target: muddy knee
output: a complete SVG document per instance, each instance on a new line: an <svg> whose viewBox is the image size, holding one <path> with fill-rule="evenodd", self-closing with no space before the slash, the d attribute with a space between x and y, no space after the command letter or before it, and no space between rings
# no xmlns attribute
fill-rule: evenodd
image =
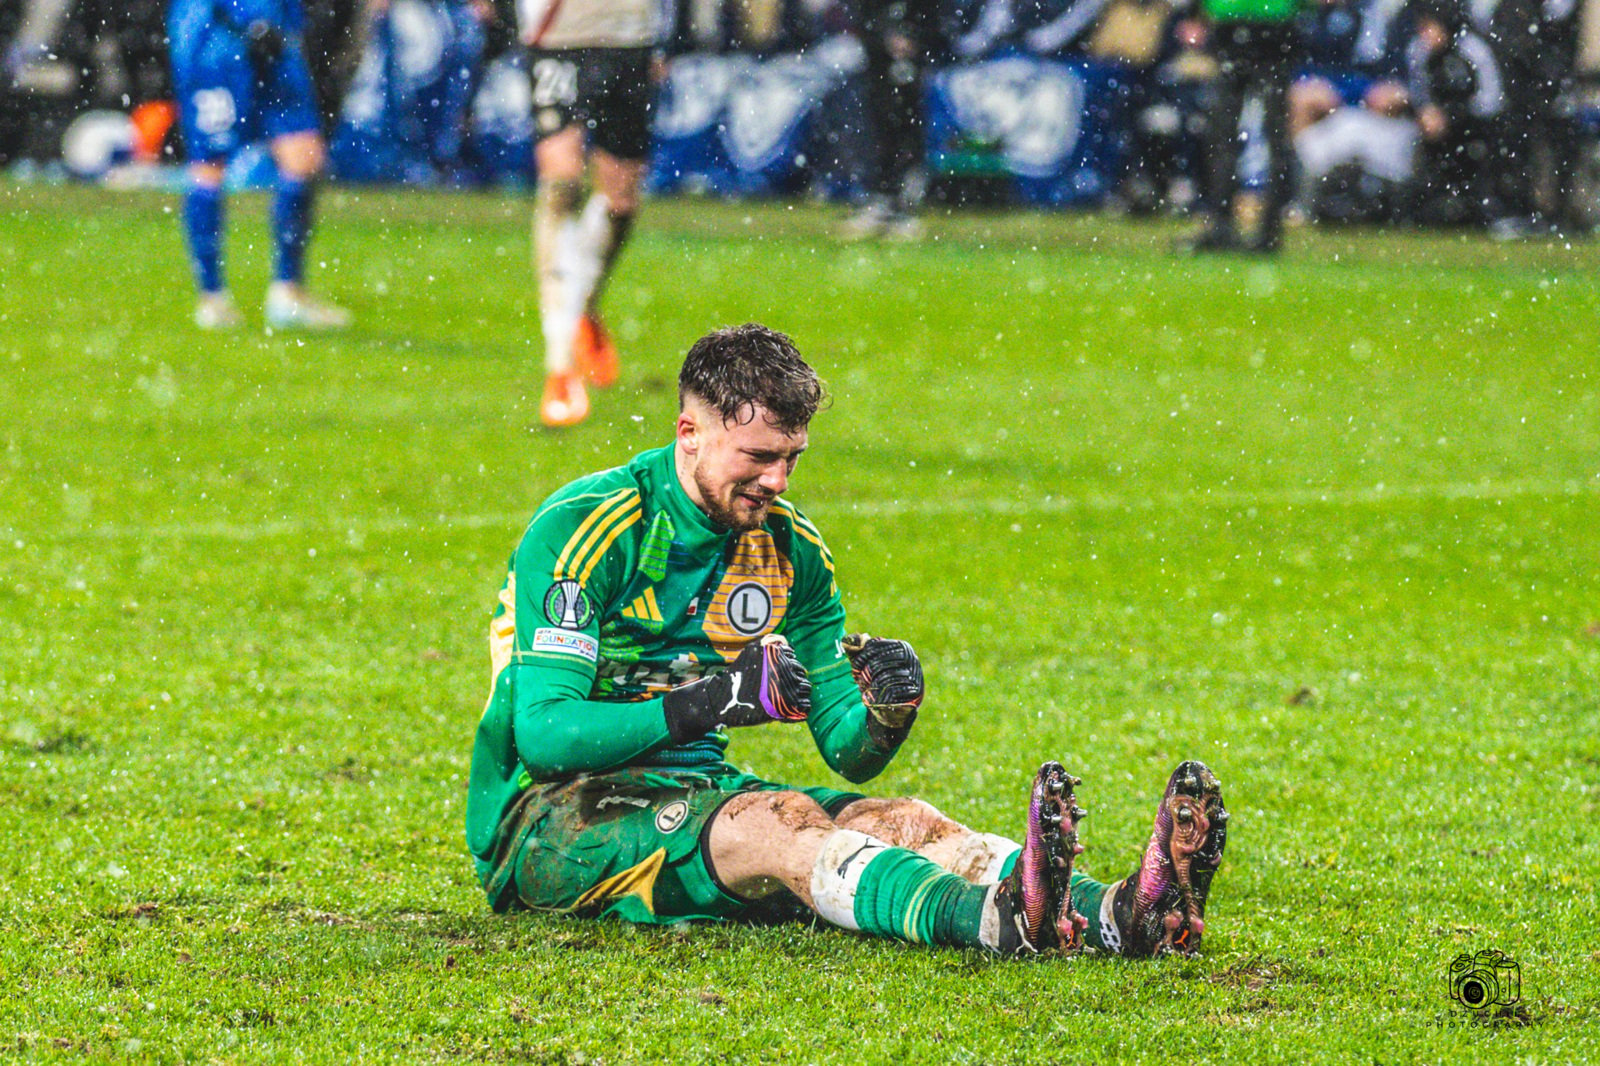
<svg viewBox="0 0 1600 1066"><path fill-rule="evenodd" d="M963 827L923 800L912 798L879 799L865 798L851 803L838 812L836 820L840 826L864 832L897 846L916 849L932 842L964 831Z"/></svg>
<svg viewBox="0 0 1600 1066"><path fill-rule="evenodd" d="M732 797L718 810L706 838L705 855L718 883L733 894L749 899L761 898L782 886L803 896L820 843L837 828L817 802L802 793L786 791L744 792Z"/></svg>
<svg viewBox="0 0 1600 1066"><path fill-rule="evenodd" d="M832 828L833 822L818 803L802 792L786 791L743 792L729 799L719 810L713 828L714 835L723 823L740 834L764 829L792 832L818 828Z"/></svg>

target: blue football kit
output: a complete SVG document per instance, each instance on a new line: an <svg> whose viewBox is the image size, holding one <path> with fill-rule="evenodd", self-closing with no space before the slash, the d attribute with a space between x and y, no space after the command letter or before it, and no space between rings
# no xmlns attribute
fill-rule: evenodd
<svg viewBox="0 0 1600 1066"><path fill-rule="evenodd" d="M244 143L320 129L314 91L300 40L305 18L299 0L173 0L168 15L168 32L186 150L192 161L215 162L227 159ZM266 38L266 46L251 43L253 34Z"/></svg>

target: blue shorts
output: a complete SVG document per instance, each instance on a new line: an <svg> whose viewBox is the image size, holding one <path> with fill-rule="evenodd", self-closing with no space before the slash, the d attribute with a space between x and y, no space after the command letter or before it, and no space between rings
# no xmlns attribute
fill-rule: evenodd
<svg viewBox="0 0 1600 1066"><path fill-rule="evenodd" d="M299 44L290 41L263 81L258 81L241 36L220 26L202 32L190 54L172 56L185 147L191 162L215 162L225 160L246 143L297 133L321 131L310 73Z"/></svg>

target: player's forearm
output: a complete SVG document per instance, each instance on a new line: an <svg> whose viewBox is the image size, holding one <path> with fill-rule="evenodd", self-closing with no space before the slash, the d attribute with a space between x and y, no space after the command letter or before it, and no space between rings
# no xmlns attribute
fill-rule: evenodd
<svg viewBox="0 0 1600 1066"><path fill-rule="evenodd" d="M895 756L908 731L902 730L876 736L868 725L869 715L850 671L846 669L829 671L821 677L813 676L813 706L808 723L820 753L832 770L854 783L864 782L878 775Z"/></svg>
<svg viewBox="0 0 1600 1066"><path fill-rule="evenodd" d="M667 740L668 735L660 699L626 703L609 703L570 698L541 701L519 709L515 717L514 732L519 759L536 780L549 780L626 765L643 753Z"/></svg>

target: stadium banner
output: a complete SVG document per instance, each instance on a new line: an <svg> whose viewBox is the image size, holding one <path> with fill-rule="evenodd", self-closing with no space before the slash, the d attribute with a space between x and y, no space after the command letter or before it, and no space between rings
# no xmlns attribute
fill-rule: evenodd
<svg viewBox="0 0 1600 1066"><path fill-rule="evenodd" d="M484 38L464 6L430 0L396 0L375 20L330 146L332 169L339 180L418 183L525 183L531 179L532 137L530 94L523 57L517 49L479 68ZM866 61L857 41L841 37L823 41L802 52L763 57L738 54L686 54L673 59L658 99L648 186L655 192L689 191L741 197L819 191L831 197L849 197L858 187L848 159L866 155L857 75ZM1014 55L938 70L927 81L928 168L936 176L978 173L1007 179L1017 199L1048 206L1093 204L1113 187L1121 140L1119 67L1089 62L1059 62Z"/></svg>
<svg viewBox="0 0 1600 1066"><path fill-rule="evenodd" d="M426 184L472 180L464 147L469 102L478 86L484 39L482 27L466 5L435 0L395 0L371 22L366 46L342 104L340 120L330 139L329 156L334 176L345 181Z"/></svg>
<svg viewBox="0 0 1600 1066"><path fill-rule="evenodd" d="M865 67L865 56L857 41L834 37L802 52L759 58L746 55L687 54L674 59L658 99L650 180L653 191L671 191L686 188L726 195L756 195L799 191L832 177L829 119L844 113L836 99L849 91L851 78Z"/></svg>
<svg viewBox="0 0 1600 1066"><path fill-rule="evenodd" d="M1113 190L1125 132L1121 113L1123 68L1103 63L1053 61L1019 54L940 69L929 81L926 109L928 164L933 176L1007 176L1021 201L1044 206L1086 205L1098 202Z"/></svg>

